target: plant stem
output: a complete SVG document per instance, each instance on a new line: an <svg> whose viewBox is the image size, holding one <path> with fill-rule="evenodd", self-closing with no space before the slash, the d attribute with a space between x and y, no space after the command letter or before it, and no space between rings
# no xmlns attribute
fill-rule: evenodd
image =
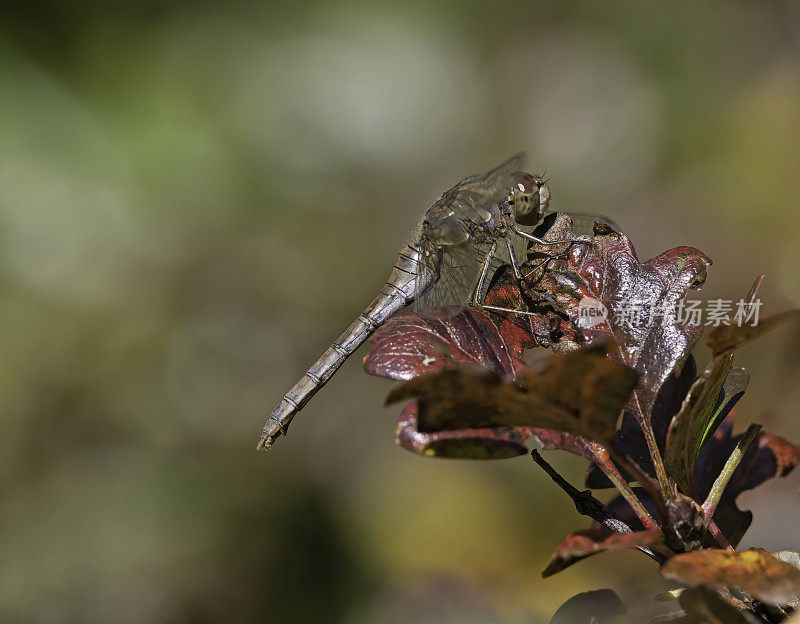
<svg viewBox="0 0 800 624"><path fill-rule="evenodd" d="M658 448L651 422L651 409L646 415L642 407L638 391L634 390L632 396L637 412L641 417L635 417L642 431L655 469L656 476L661 492L660 498L655 492L649 492L659 507L659 511L664 511L659 501L666 501L671 499L672 489L661 454ZM618 352L623 363L628 363L618 340L612 330L612 337L617 345ZM645 474L635 462L631 462L638 468L640 473ZM647 487L646 483L642 482L643 487ZM650 481L649 476L646 481Z"/></svg>
<svg viewBox="0 0 800 624"><path fill-rule="evenodd" d="M730 552L734 552L735 550L716 523L712 520L709 520L708 527L709 531L716 540L720 546Z"/></svg>
<svg viewBox="0 0 800 624"><path fill-rule="evenodd" d="M751 424L739 440L719 475L717 477L705 501L702 506L704 517L706 524L710 522L724 491L736 469L746 453L747 449L760 433L762 426L758 424Z"/></svg>
<svg viewBox="0 0 800 624"><path fill-rule="evenodd" d="M671 494L665 497L655 481L629 456L618 449L613 444L609 446L609 451L616 462L627 471L632 478L640 483L641 486L647 491L657 508L662 519L667 519L668 515L666 507L666 501L670 500Z"/></svg>
<svg viewBox="0 0 800 624"><path fill-rule="evenodd" d="M672 493L672 489L667 474L666 470L655 436L650 420L642 418L639 423L643 433L655 470L657 480L661 490L661 494L664 500L670 500ZM641 414L641 407L638 394L634 393L635 400Z"/></svg>
<svg viewBox="0 0 800 624"><path fill-rule="evenodd" d="M599 467L609 479L630 506L643 525L647 529L658 529L660 528L639 499L635 493L616 468L612 464L609 466L600 465Z"/></svg>

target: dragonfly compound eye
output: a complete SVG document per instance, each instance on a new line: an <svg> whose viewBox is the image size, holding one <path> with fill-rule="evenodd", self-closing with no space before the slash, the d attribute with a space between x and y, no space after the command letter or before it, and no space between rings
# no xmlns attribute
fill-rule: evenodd
<svg viewBox="0 0 800 624"><path fill-rule="evenodd" d="M515 220L522 225L535 225L540 221L547 209L550 197L549 187L540 177L524 172L512 173L512 181L510 189L508 202L513 210Z"/></svg>

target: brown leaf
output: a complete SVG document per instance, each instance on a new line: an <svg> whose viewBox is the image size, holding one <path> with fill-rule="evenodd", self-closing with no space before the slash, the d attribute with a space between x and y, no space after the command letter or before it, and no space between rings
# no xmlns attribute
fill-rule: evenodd
<svg viewBox="0 0 800 624"><path fill-rule="evenodd" d="M524 444L531 430L524 428L497 428L465 429L427 433L420 432L417 427L418 408L416 402L412 402L405 406L398 419L397 432L397 441L403 448L427 457L473 459L501 459L526 454L528 450Z"/></svg>
<svg viewBox="0 0 800 624"><path fill-rule="evenodd" d="M399 380L407 380L425 374L449 369L455 365L465 363L478 364L501 375L512 377L526 365L521 359L525 336L517 330L512 333L501 331L494 319L481 310L469 308L454 317L443 319L424 318L413 312L392 318L377 330L370 340L376 345L364 360L364 367L367 373Z"/></svg>
<svg viewBox="0 0 800 624"><path fill-rule="evenodd" d="M606 358L606 346L598 346L565 355L549 358L541 371L529 370L520 372L516 381L503 381L496 373L466 369L455 369L416 378L403 384L389 394L387 404L407 398L417 398L420 405L418 428L424 432L471 428L514 426L554 429L604 442L613 436L620 411L636 382L637 375L628 368Z"/></svg>
<svg viewBox="0 0 800 624"><path fill-rule="evenodd" d="M760 319L757 325L746 324L740 325L721 325L710 332L706 341L715 356L726 355L743 346L757 339L786 322L800 320L800 310L794 309L766 318Z"/></svg>
<svg viewBox="0 0 800 624"><path fill-rule="evenodd" d="M661 542L664 538L659 530L651 530L626 533L610 533L605 529L593 528L568 535L556 549L542 574L543 577L548 577L585 558L603 551L630 548L647 547Z"/></svg>
<svg viewBox="0 0 800 624"><path fill-rule="evenodd" d="M376 346L363 362L368 373L398 379L410 379L433 372L474 365L512 379L527 366L521 359L522 351L533 338L519 323L510 322L507 317L489 315L478 309L468 309L458 315L450 318L436 319L431 314L424 317L411 313L390 320L371 337ZM418 409L416 400L405 407L398 420L397 442L408 450L429 457L446 457L480 459L505 458L527 453L524 443L534 429L527 427L485 427L433 432L423 432L418 429ZM496 298L495 303L503 303Z"/></svg>
<svg viewBox="0 0 800 624"><path fill-rule="evenodd" d="M777 559L766 551L761 549L751 549L740 552L731 552L719 549L705 549L677 555L668 560L661 569L662 575L667 579L677 581L690 587L701 586L720 589L730 586L737 587L763 602L778 605L787 604L800 593L800 571L789 564Z"/></svg>

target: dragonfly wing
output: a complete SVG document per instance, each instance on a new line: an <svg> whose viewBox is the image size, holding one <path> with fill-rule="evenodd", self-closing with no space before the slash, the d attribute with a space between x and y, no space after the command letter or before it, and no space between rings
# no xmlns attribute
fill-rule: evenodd
<svg viewBox="0 0 800 624"><path fill-rule="evenodd" d="M415 310L421 315L436 318L450 318L458 314L470 303L470 299L479 277L485 252L473 245L466 244L459 246L450 246L439 248L438 256L428 255L427 258L438 258L438 268L431 262L423 261L421 271L429 271L438 273L438 277L430 287L415 298Z"/></svg>
<svg viewBox="0 0 800 624"><path fill-rule="evenodd" d="M525 152L519 152L501 163L491 170L481 176L489 181L500 179L507 177L512 173L523 170L526 162L527 156Z"/></svg>
<svg viewBox="0 0 800 624"><path fill-rule="evenodd" d="M419 241L418 246L420 251L418 260L416 285L414 297L414 304L416 310L422 308L422 302L429 298L431 292L435 289L440 278L442 263L442 255L441 248L434 243L429 237L422 236Z"/></svg>
<svg viewBox="0 0 800 624"><path fill-rule="evenodd" d="M463 179L452 189L453 191L467 189L492 195L497 192L505 192L508 180L512 173L523 170L527 156L525 152L520 152L501 163L489 171L485 173L473 175Z"/></svg>
<svg viewBox="0 0 800 624"><path fill-rule="evenodd" d="M523 170L527 158L525 152L519 152L487 172L469 176L463 179L443 194L439 201L443 203L447 203L462 195L472 195L472 201L478 201L481 205L488 206L492 203L501 199L507 191L508 184L512 173Z"/></svg>

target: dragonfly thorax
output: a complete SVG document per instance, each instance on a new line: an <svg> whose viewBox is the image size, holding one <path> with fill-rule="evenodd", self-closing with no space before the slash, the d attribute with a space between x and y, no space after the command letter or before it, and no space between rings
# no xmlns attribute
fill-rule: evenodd
<svg viewBox="0 0 800 624"><path fill-rule="evenodd" d="M456 215L452 213L442 212L427 215L422 223L422 236L439 246L456 246L466 243L470 238L470 233L465 223Z"/></svg>

